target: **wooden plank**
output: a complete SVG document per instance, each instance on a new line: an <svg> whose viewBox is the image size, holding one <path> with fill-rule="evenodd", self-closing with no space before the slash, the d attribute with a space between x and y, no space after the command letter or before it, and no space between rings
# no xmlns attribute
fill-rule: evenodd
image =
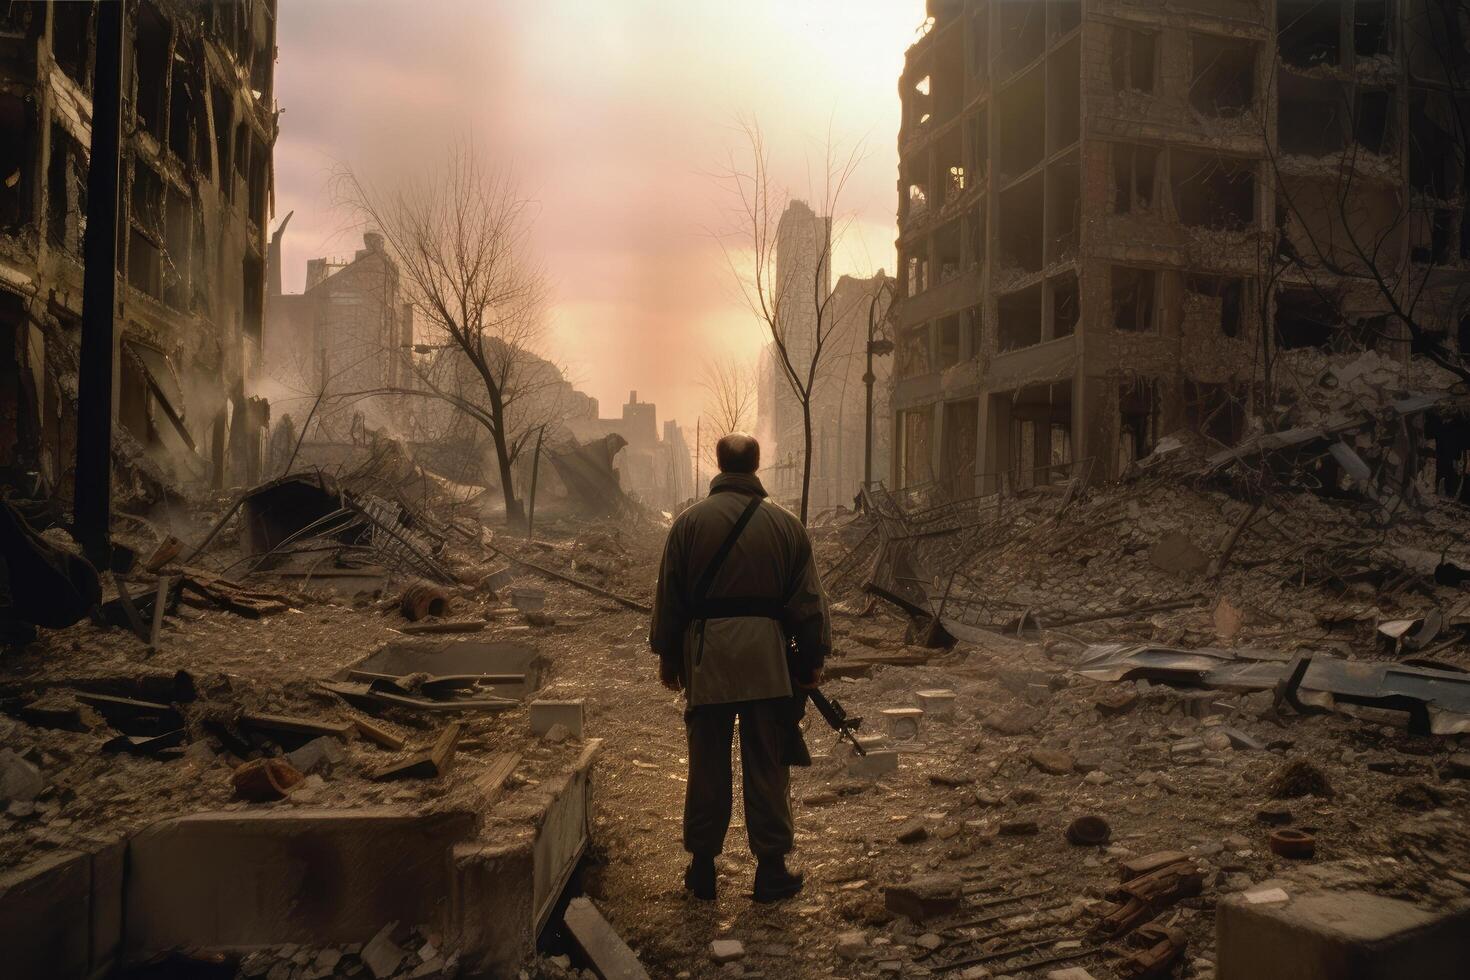
<svg viewBox="0 0 1470 980"><path fill-rule="evenodd" d="M483 619L457 621L412 623L399 626L398 630L407 635L432 634L469 633L482 631L487 626L487 621Z"/></svg>
<svg viewBox="0 0 1470 980"><path fill-rule="evenodd" d="M522 758L520 753L497 753L491 758L484 774L476 780L476 787L483 797L485 806L489 806L498 800L504 789L504 785L519 764Z"/></svg>
<svg viewBox="0 0 1470 980"><path fill-rule="evenodd" d="M649 975L637 957L589 899L582 897L571 900L564 915L564 921L574 941L592 963L596 973L605 980L650 980Z"/></svg>
<svg viewBox="0 0 1470 980"><path fill-rule="evenodd" d="M463 723L453 722L446 727L430 749L414 754L407 759L381 769L371 777L376 781L386 781L413 778L436 778L445 774L452 765L455 751L463 731Z"/></svg>
<svg viewBox="0 0 1470 980"><path fill-rule="evenodd" d="M391 751L400 751L406 746L406 739L382 723L376 720L354 717L352 721L353 726L359 736Z"/></svg>
<svg viewBox="0 0 1470 980"><path fill-rule="evenodd" d="M315 736L328 736L346 739L351 735L354 726L346 722L325 722L307 718L260 713L242 713L239 718L239 723L247 727L266 731Z"/></svg>
<svg viewBox="0 0 1470 980"><path fill-rule="evenodd" d="M149 640L149 653L156 652L160 644L162 625L167 605L168 595L171 579L167 576L161 576L158 581Z"/></svg>
<svg viewBox="0 0 1470 980"><path fill-rule="evenodd" d="M123 581L116 573L112 572L110 576L118 592L118 600L123 609L131 629L140 640L146 644L149 640L149 633L134 602Z"/></svg>

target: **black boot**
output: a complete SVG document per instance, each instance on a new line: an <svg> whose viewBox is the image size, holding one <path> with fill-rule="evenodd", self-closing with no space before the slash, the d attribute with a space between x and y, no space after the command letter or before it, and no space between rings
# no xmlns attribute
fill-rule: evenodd
<svg viewBox="0 0 1470 980"><path fill-rule="evenodd" d="M752 898L755 902L770 903L780 901L793 896L800 892L803 886L803 877L801 873L789 871L786 867L784 855L759 859L756 873Z"/></svg>
<svg viewBox="0 0 1470 980"><path fill-rule="evenodd" d="M713 856L694 855L684 875L685 888L696 898L705 901L713 901L716 897L716 885L717 875Z"/></svg>

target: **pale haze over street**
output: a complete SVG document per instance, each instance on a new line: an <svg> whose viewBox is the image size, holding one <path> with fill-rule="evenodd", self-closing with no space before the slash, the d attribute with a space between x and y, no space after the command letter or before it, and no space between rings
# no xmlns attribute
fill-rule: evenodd
<svg viewBox="0 0 1470 980"><path fill-rule="evenodd" d="M281 5L276 96L283 111L275 154L275 221L294 210L284 246L284 289L300 291L309 257L352 254L361 241L332 207L328 179L337 164L385 178L436 162L454 140L469 138L495 163L513 166L526 193L537 202L535 241L555 290L546 352L612 416L632 389L690 427L705 398L698 381L705 361L725 353L754 358L763 330L744 305L714 233L731 229L717 175L731 151L746 150L737 117L752 114L764 129L778 178L794 196L807 196L810 169L819 173L828 130L845 149L861 142L864 154L837 215L852 222L834 254L834 275L892 271L899 104L896 84L906 39L917 37L924 18L923 0L791 0L585 3L572 0L524 3L447 0L410 5L364 0L318 0Z"/></svg>

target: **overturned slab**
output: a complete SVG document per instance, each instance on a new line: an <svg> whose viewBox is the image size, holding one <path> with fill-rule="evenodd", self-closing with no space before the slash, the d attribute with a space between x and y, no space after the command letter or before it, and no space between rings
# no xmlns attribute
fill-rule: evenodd
<svg viewBox="0 0 1470 980"><path fill-rule="evenodd" d="M1289 977L1309 980L1453 980L1464 977L1470 958L1470 902L1450 911L1431 911L1400 900L1359 891L1290 893L1283 889L1235 894L1218 903L1216 917L1219 980L1258 980L1265 977Z"/></svg>

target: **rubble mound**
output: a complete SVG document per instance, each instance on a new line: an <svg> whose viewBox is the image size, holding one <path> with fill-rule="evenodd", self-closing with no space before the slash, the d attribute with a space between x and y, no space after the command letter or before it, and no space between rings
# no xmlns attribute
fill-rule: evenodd
<svg viewBox="0 0 1470 980"><path fill-rule="evenodd" d="M1274 799L1291 799L1310 796L1328 799L1334 797L1334 790L1326 775L1319 768L1303 759L1295 759L1287 762L1274 771L1267 780L1268 793Z"/></svg>

